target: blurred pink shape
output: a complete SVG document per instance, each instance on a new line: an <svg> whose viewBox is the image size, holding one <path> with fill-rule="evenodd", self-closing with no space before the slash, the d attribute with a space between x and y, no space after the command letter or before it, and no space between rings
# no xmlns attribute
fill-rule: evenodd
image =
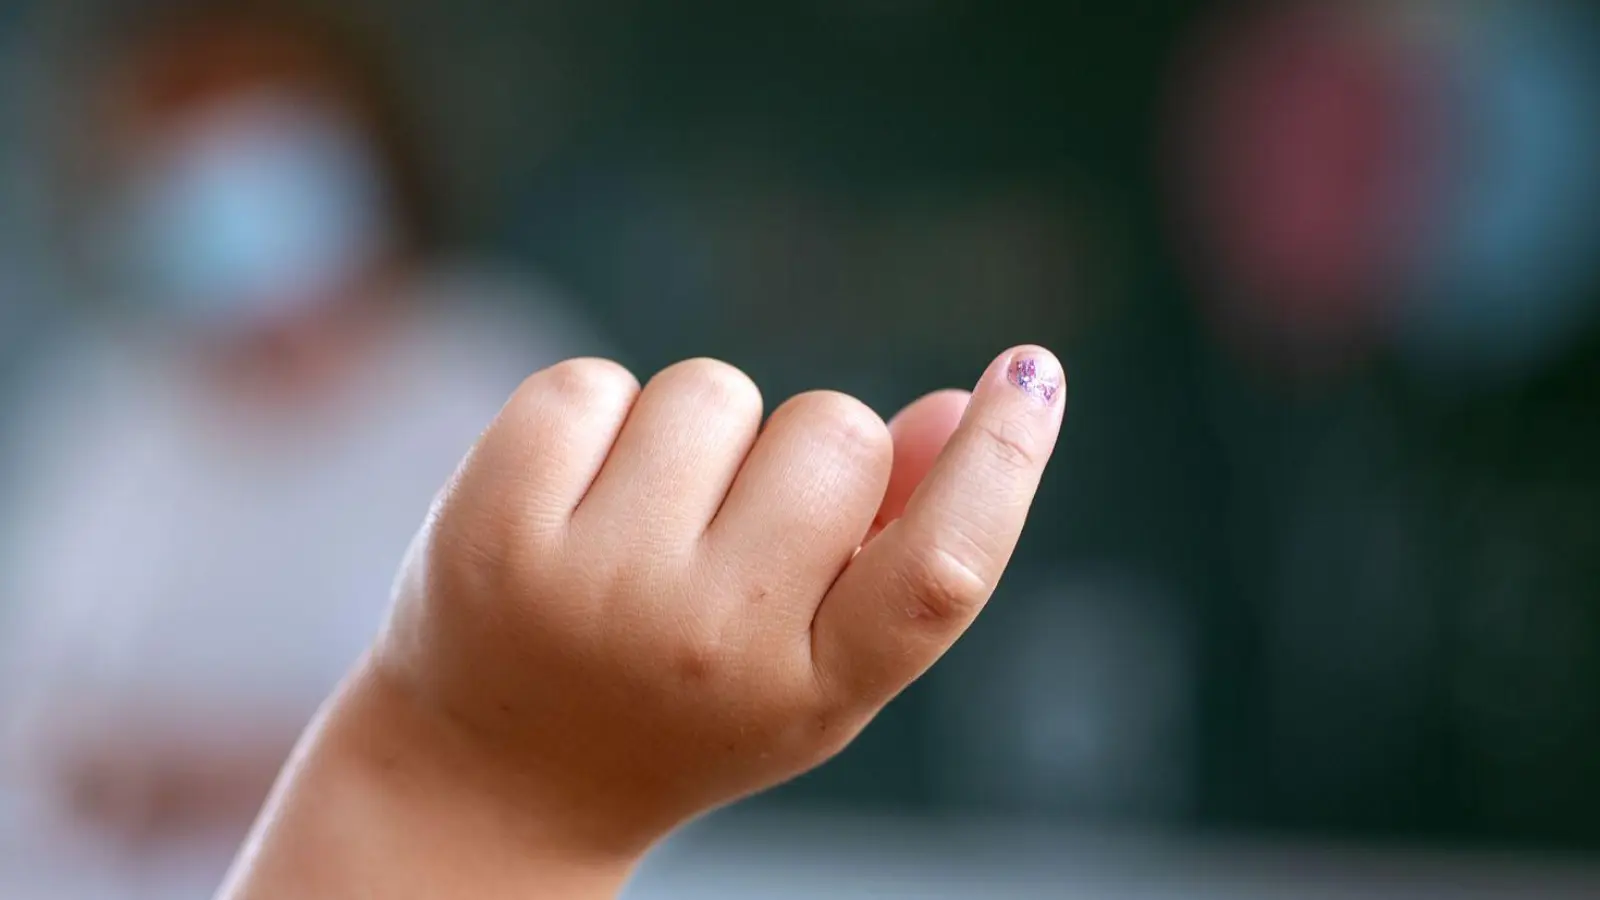
<svg viewBox="0 0 1600 900"><path fill-rule="evenodd" d="M1182 206L1188 218L1183 239L1219 296L1214 311L1222 328L1260 349L1314 365L1322 357L1342 359L1371 345L1385 319L1398 259L1409 243L1420 187L1418 150L1428 112L1417 76L1426 68L1407 58L1382 31L1341 9L1301 6L1255 18L1225 22L1200 47L1192 68L1182 73L1178 158Z"/></svg>

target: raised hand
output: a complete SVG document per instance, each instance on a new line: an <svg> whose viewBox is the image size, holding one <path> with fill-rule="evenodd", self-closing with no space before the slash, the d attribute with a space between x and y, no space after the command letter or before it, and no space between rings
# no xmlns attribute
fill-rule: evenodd
<svg viewBox="0 0 1600 900"><path fill-rule="evenodd" d="M952 390L923 397L886 425L864 404L838 393L816 392L789 399L762 424L762 399L753 382L728 364L696 359L669 367L641 386L623 367L603 360L571 360L534 375L521 386L442 492L401 568L393 617L369 660L329 713L264 823L256 858L243 866L236 890L266 897L275 860L306 852L283 830L323 806L295 786L334 771L434 806L435 820L456 823L485 858L542 859L548 878L525 866L503 888L578 897L576 881L553 888L563 861L579 860L603 894L645 849L683 820L812 768L843 748L887 702L938 659L983 608L1008 562L1061 423L1064 395L1060 364L1042 348L1021 346L993 361L970 396ZM428 840L387 833L393 851L443 854L454 872L475 857L441 833ZM403 896L429 896L422 876L397 887ZM302 879L296 896L335 896ZM471 880L451 889L495 892L495 885ZM353 763L318 763L335 754Z"/></svg>

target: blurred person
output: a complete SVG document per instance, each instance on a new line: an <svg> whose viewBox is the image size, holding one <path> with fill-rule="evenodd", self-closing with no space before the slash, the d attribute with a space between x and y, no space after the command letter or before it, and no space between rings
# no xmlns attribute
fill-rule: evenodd
<svg viewBox="0 0 1600 900"><path fill-rule="evenodd" d="M31 395L6 431L14 458L0 563L0 608L8 613L4 650L9 796L31 822L47 822L74 873L161 897L208 894L301 727L380 625L390 577L415 522L457 457L528 371L589 348L582 329L555 305L500 277L435 263L436 217L417 143L378 70L318 19L217 4L151 19L121 40L93 77L69 206L72 235L107 302L27 382Z"/></svg>

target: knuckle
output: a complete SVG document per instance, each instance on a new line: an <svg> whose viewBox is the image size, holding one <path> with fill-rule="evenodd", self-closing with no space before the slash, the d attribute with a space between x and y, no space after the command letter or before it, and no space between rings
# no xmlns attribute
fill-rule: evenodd
<svg viewBox="0 0 1600 900"><path fill-rule="evenodd" d="M595 358L578 358L567 360L540 371L525 379L513 396L513 404L536 408L551 403L564 407L585 408L601 402L622 400L638 390L638 381L623 365L610 360Z"/></svg>
<svg viewBox="0 0 1600 900"><path fill-rule="evenodd" d="M548 370L552 380L552 389L564 399L580 404L589 404L601 399L609 399L629 395L638 389L637 379L624 367L613 361L597 358L578 358L563 362Z"/></svg>
<svg viewBox="0 0 1600 900"><path fill-rule="evenodd" d="M679 681L695 684L712 681L719 666L719 658L711 648L701 644L686 644L677 651L672 660L673 671Z"/></svg>
<svg viewBox="0 0 1600 900"><path fill-rule="evenodd" d="M761 402L759 390L751 379L739 369L725 362L707 358L697 358L678 363L664 371L657 377L675 386L691 392L708 408L720 411L745 411L751 409L759 409Z"/></svg>
<svg viewBox="0 0 1600 900"><path fill-rule="evenodd" d="M602 546L594 548L595 558L592 575L604 595L612 597L646 597L656 595L668 586L682 582L687 576L686 562L672 544L654 536L630 542L625 546ZM686 619L678 631L687 638L697 636L692 620Z"/></svg>
<svg viewBox="0 0 1600 900"><path fill-rule="evenodd" d="M947 550L932 546L910 556L903 577L910 602L906 612L909 617L937 623L963 623L974 617L986 602L991 589L988 581L975 566L962 560Z"/></svg>
<svg viewBox="0 0 1600 900"><path fill-rule="evenodd" d="M979 426L988 447L996 460L1009 471L1034 469L1040 462L1041 450L1037 440L1026 424L1012 419L1002 418L982 422Z"/></svg>
<svg viewBox="0 0 1600 900"><path fill-rule="evenodd" d="M685 628L681 639L675 642L668 658L671 673L681 683L704 684L718 680L727 664L722 639L705 628Z"/></svg>
<svg viewBox="0 0 1600 900"><path fill-rule="evenodd" d="M791 414L806 420L821 441L837 452L862 457L884 454L891 450L891 439L887 427L876 413L855 397L833 391L812 391L790 400Z"/></svg>

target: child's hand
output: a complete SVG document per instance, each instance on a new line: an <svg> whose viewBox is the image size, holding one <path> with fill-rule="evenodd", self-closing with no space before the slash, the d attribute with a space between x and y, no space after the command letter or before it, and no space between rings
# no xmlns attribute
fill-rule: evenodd
<svg viewBox="0 0 1600 900"><path fill-rule="evenodd" d="M886 703L944 653L984 605L1009 559L1060 425L1064 398L1059 364L1047 351L1024 346L992 363L969 400L961 391L929 395L886 425L862 403L837 393L810 393L785 402L762 426L762 400L750 379L726 364L698 359L667 368L642 388L621 366L599 360L573 360L536 374L519 389L444 490L401 569L395 612L366 672L429 724L402 744L450 744L452 780L491 787L477 793L551 822L595 853L636 854L685 819L815 767L845 746Z"/></svg>

